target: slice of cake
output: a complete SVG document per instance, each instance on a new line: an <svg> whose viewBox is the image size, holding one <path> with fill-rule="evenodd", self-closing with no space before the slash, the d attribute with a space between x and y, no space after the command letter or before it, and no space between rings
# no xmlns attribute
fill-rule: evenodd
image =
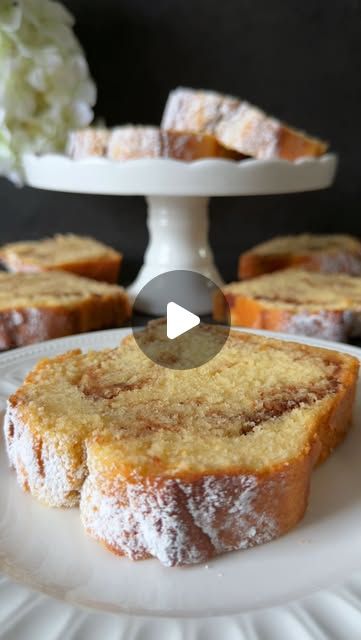
<svg viewBox="0 0 361 640"><path fill-rule="evenodd" d="M130 317L130 308L127 295L121 287L99 282L64 272L56 271L50 273L16 274L0 273L0 349L22 346L45 340L97 329L121 326Z"/></svg>
<svg viewBox="0 0 361 640"><path fill-rule="evenodd" d="M294 527L303 515L307 504L311 471L316 462L325 459L346 433L350 422L359 362L354 357L331 351L231 331L223 348L216 357L197 369L177 370L156 365L142 353L132 335L117 349L82 354L79 350L40 362L27 377L24 383L9 399L5 427L8 456L21 486L49 506L74 506L80 501L81 518L87 532L114 552L135 559L156 557L167 566L198 563L223 552L245 548L272 540ZM138 339L152 344L166 356L168 342L164 338L164 327L159 321L150 323ZM189 332L186 350L199 348L212 334L217 339L221 328L202 325L196 333Z"/></svg>
<svg viewBox="0 0 361 640"><path fill-rule="evenodd" d="M266 158L277 157L290 160L308 156L319 156L325 153L328 145L320 140L288 126L245 101L211 91L206 91L183 88L178 88L170 93L166 105L161 124L163 128L177 131L207 134L213 136L223 146L248 156L259 158Z"/></svg>
<svg viewBox="0 0 361 640"><path fill-rule="evenodd" d="M76 159L81 159L94 156L97 157L103 157L107 155L108 145L111 131L103 127L88 127L71 132L69 136L67 150L68 155Z"/></svg>
<svg viewBox="0 0 361 640"><path fill-rule="evenodd" d="M202 134L186 134L173 131L163 131L157 127L151 126L140 126L126 125L109 130L106 136L104 130L90 128L73 132L70 139L69 154L75 159L82 159L92 156L103 156L115 161L123 161L144 158L156 158L160 157L169 158L185 161L192 161L203 158L212 157L240 160L243 156L237 152L224 148L214 137Z"/></svg>
<svg viewBox="0 0 361 640"><path fill-rule="evenodd" d="M342 274L325 274L296 269L288 269L248 280L244 282L236 282L225 286L222 290L229 307L226 310L224 298L219 295L214 299L214 317L217 321L224 322L230 313L231 324L246 327L279 331L339 341L345 341L349 335L361 335L361 278Z"/></svg>
<svg viewBox="0 0 361 640"><path fill-rule="evenodd" d="M302 234L298 235L276 237L254 247L240 256L238 274L240 279L252 278L263 274L295 266L316 271L337 273L342 272L354 275L361 275L361 241L357 238L349 235L333 234Z"/></svg>
<svg viewBox="0 0 361 640"><path fill-rule="evenodd" d="M111 283L117 283L120 267L122 260L122 255L110 247L92 238L68 234L64 235L58 234L53 237L34 241L17 242L5 245L0 248L0 260L7 269L14 272L36 272L58 270L67 271L90 278Z"/></svg>

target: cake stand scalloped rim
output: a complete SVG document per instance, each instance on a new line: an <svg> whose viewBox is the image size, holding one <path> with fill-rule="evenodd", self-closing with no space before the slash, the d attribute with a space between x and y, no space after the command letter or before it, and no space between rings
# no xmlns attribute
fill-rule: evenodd
<svg viewBox="0 0 361 640"><path fill-rule="evenodd" d="M248 159L238 162L222 159L205 159L189 162L163 158L137 159L119 162L103 158L89 158L81 160L75 160L63 155L50 154L41 156L29 154L24 155L25 178L28 185L45 189L73 192L121 195L196 196L261 195L294 192L325 188L331 184L337 167L337 154L330 153L318 158L301 158L293 162L281 159Z"/></svg>

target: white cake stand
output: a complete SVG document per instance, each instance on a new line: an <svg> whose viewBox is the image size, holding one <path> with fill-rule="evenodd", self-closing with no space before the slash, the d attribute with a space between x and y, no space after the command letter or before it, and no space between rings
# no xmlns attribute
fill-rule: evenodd
<svg viewBox="0 0 361 640"><path fill-rule="evenodd" d="M219 285L223 283L214 262L213 255L208 242L208 205L210 196L235 196L277 194L306 191L326 188L332 183L337 165L337 157L333 154L328 154L318 159L302 159L292 163L284 160L244 160L240 162L217 159L205 159L189 163L166 159L145 159L117 162L101 158L94 158L78 161L60 155L24 156L24 164L27 185L38 188L68 192L119 195L145 195L148 205L148 226L150 239L139 274L129 289L130 297L135 298L144 285L156 276L168 271L178 269L192 270L200 273ZM155 298L137 311L156 315L162 312L159 301ZM205 309L197 311L197 299L192 301L192 309L198 314Z"/></svg>

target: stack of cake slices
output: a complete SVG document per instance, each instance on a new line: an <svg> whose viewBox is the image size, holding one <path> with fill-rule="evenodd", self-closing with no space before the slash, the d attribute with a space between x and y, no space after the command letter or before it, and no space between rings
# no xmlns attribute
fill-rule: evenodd
<svg viewBox="0 0 361 640"><path fill-rule="evenodd" d="M281 158L292 161L302 157L315 157L323 155L327 150L327 143L286 125L276 118L268 115L263 111L243 100L211 91L207 91L184 88L178 88L169 94L161 122L160 128L152 126L125 125L111 130L93 127L73 132L69 138L68 153L76 159L99 156L118 161L142 158L167 157L185 161L191 161L206 157L217 157L240 160L246 157L261 158Z"/></svg>
<svg viewBox="0 0 361 640"><path fill-rule="evenodd" d="M298 236L287 236L274 239L257 246L240 256L239 265L239 274L243 281L231 283L223 288L224 298L219 295L214 299L214 318L221 323L230 315L232 325L277 331L339 341L361 336L361 243L357 238L343 235L317 235L305 234Z"/></svg>
<svg viewBox="0 0 361 640"><path fill-rule="evenodd" d="M42 240L8 244L0 248L0 261L11 273L0 273L0 350L27 345L44 340L92 330L121 326L130 318L130 304L124 289L114 284L118 278L122 256L113 249L91 238L68 234Z"/></svg>

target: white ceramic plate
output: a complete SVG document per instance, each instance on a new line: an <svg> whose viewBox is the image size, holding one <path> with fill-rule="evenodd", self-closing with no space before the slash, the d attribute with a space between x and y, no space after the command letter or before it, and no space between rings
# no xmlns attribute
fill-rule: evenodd
<svg viewBox="0 0 361 640"><path fill-rule="evenodd" d="M252 195L297 192L324 188L330 186L333 180L337 165L337 156L331 153L318 158L302 158L293 162L277 159L259 160L251 159L238 162L221 159L204 159L191 162L185 162L161 158L129 160L121 163L102 158L90 158L83 160L74 160L62 155L48 155L38 156L27 154L23 158L26 181L30 186L46 189L70 192L127 195L188 196Z"/></svg>
<svg viewBox="0 0 361 640"><path fill-rule="evenodd" d="M136 563L113 555L85 536L76 510L47 509L19 489L13 472L8 469L2 444L0 460L0 567L5 575L32 588L70 603L96 609L99 613L86 612L15 585L4 577L0 585L0 637L17 639L34 637L50 639L66 632L66 638L99 637L96 630L102 629L102 638L151 639L172 638L229 639L237 638L284 639L334 638L352 640L361 637L361 573L350 579L350 575L361 568L361 502L360 479L361 445L361 389L356 406L354 425L347 439L332 458L314 473L310 504L306 517L296 529L279 540L247 551L230 553L203 565L185 568L164 568L155 559ZM96 349L116 345L129 330L115 330L55 340L0 355L0 402L3 409L7 397L22 381L25 374L40 357L51 356L77 346ZM296 604L285 604L342 581L348 581L344 588L320 593ZM298 339L303 342L336 348L361 357L361 351L354 347ZM47 629L47 624L54 634L36 635L35 629ZM123 616L104 616L103 611L119 613ZM209 616L228 616L216 619Z"/></svg>

